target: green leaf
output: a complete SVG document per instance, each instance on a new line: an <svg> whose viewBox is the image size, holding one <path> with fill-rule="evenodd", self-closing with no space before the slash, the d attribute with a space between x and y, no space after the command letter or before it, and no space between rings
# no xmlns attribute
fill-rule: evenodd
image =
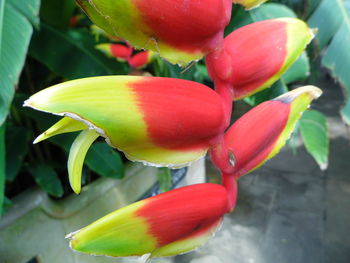
<svg viewBox="0 0 350 263"><path fill-rule="evenodd" d="M39 18L40 0L7 0L16 10L22 14L36 27L38 27L40 22Z"/></svg>
<svg viewBox="0 0 350 263"><path fill-rule="evenodd" d="M290 84L294 82L301 81L305 80L310 74L310 66L309 59L306 52L303 52L301 56L299 58L287 71L282 77L283 80L286 85Z"/></svg>
<svg viewBox="0 0 350 263"><path fill-rule="evenodd" d="M310 25L319 29L316 38L318 44L322 52L324 52L322 60L322 65L329 69L333 77L340 82L340 83L345 90L346 103L345 107L341 110L341 114L345 122L350 126L350 54L349 50L350 44L350 0L323 0L319 5L312 15L309 20Z"/></svg>
<svg viewBox="0 0 350 263"><path fill-rule="evenodd" d="M102 176L115 178L119 179L124 176L124 168L122 160L120 154L109 146L104 142L98 142L93 144L93 145L89 150L85 160L85 164L93 171Z"/></svg>
<svg viewBox="0 0 350 263"><path fill-rule="evenodd" d="M283 80L279 80L273 84L270 89L265 89L253 95L246 98L244 98L244 101L251 106L255 106L265 101L272 99L285 93L289 91Z"/></svg>
<svg viewBox="0 0 350 263"><path fill-rule="evenodd" d="M42 20L46 23L54 27L63 29L68 27L69 25L70 18L73 16L76 5L74 0L42 0L41 15Z"/></svg>
<svg viewBox="0 0 350 263"><path fill-rule="evenodd" d="M108 58L101 52L95 49L95 40L88 30L84 29L71 29L66 31L56 29L42 22L40 31L36 31L33 37L30 47L29 54L36 59L45 65L51 70L57 74L68 79L74 79L92 76L119 74L127 74L127 66L112 59Z"/></svg>
<svg viewBox="0 0 350 263"><path fill-rule="evenodd" d="M296 125L295 126L294 130L291 135L289 139L287 141L287 146L292 150L293 154L297 154L297 150L299 146L300 138L300 121L297 121Z"/></svg>
<svg viewBox="0 0 350 263"><path fill-rule="evenodd" d="M163 167L162 168L158 168L158 173L157 173L159 185L160 192L165 192L170 190L172 186L172 178L171 171L169 168Z"/></svg>
<svg viewBox="0 0 350 263"><path fill-rule="evenodd" d="M3 209L3 213L6 213L9 208L13 205L13 203L10 199L5 196L4 195ZM1 207L0 209L1 211Z"/></svg>
<svg viewBox="0 0 350 263"><path fill-rule="evenodd" d="M2 209L4 201L5 174L5 125L4 123L1 127L0 125L0 217L2 213Z"/></svg>
<svg viewBox="0 0 350 263"><path fill-rule="evenodd" d="M35 163L31 163L28 168L28 170L34 178L37 184L41 186L46 192L56 197L60 197L62 196L64 192L62 184L57 175L55 171L52 167L45 163L42 163L39 162Z"/></svg>
<svg viewBox="0 0 350 263"><path fill-rule="evenodd" d="M6 132L6 143L7 141L6 150L6 154L7 158L6 163L6 180L13 181L20 170L23 161L28 151L29 143L28 143L31 137L32 132L23 127L8 126Z"/></svg>
<svg viewBox="0 0 350 263"><path fill-rule="evenodd" d="M327 122L326 118L323 114L319 112L314 110L305 112L302 117L300 121L300 129L301 133L305 146L307 150L313 157L319 165L322 170L326 169L328 164L329 145L328 130Z"/></svg>
<svg viewBox="0 0 350 263"><path fill-rule="evenodd" d="M262 5L258 8L251 10L249 13L251 17L254 22L270 19L284 17L291 17L295 18L297 17L293 10L284 5L275 3L268 3Z"/></svg>
<svg viewBox="0 0 350 263"><path fill-rule="evenodd" d="M0 125L3 123L7 115L9 107L13 98L15 90L15 85L17 84L21 71L23 67L30 39L33 31L31 21L35 22L37 12L39 8L39 0L2 0L0 3L0 81ZM22 1L25 5L21 5Z"/></svg>

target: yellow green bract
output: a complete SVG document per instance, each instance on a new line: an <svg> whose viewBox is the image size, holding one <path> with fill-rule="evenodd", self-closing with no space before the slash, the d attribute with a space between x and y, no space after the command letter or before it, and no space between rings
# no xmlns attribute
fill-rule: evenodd
<svg viewBox="0 0 350 263"><path fill-rule="evenodd" d="M157 248L157 241L148 233L149 231L147 222L142 218L135 215L135 212L145 204L145 201L141 201L120 209L100 219L88 226L67 236L71 240L70 243L71 248L80 252L89 253L92 251L97 255L105 255L117 257L142 255L154 250Z"/></svg>
<svg viewBox="0 0 350 263"><path fill-rule="evenodd" d="M200 233L194 233L189 237L182 239L166 245L155 250L151 253L151 257L160 257L173 256L191 251L207 242L214 234L220 225L223 219L221 218L207 230Z"/></svg>
<svg viewBox="0 0 350 263"><path fill-rule="evenodd" d="M102 136L106 138L107 142L113 147L117 148L125 153L128 158L134 161L139 161L159 166L165 166L180 167L198 159L206 154L207 148L184 151L167 149L154 145L147 133L147 125L144 120L143 114L138 105L137 96L128 85L137 82L142 82L146 78L131 76L109 76L105 77L95 77L65 82L36 93L25 102L25 105L41 111L48 112L59 115L67 116L78 121L84 125L94 129ZM44 134L48 133L51 136L65 131L59 132L54 134L48 130ZM50 137L45 135L41 135L40 140ZM76 126L76 121L71 122Z"/></svg>
<svg viewBox="0 0 350 263"><path fill-rule="evenodd" d="M233 0L233 3L239 4L243 6L247 9L252 9L257 7L263 3L267 1L268 0Z"/></svg>
<svg viewBox="0 0 350 263"><path fill-rule="evenodd" d="M127 158L133 161L138 161L157 166L178 167L185 166L205 155L207 150L206 146L199 148L188 150L167 149L154 144L147 131L147 125L144 120L144 114L138 104L138 97L129 85L145 81L147 77L123 76L108 76L106 77L98 77L69 81L38 92L26 101L25 105L41 111L66 116L37 138L35 143L61 133L84 130L74 143L71 149L68 164L69 176L72 187L76 193L80 193L81 171L85 156L89 147L98 136L103 136L110 145L124 152Z"/></svg>
<svg viewBox="0 0 350 263"><path fill-rule="evenodd" d="M313 100L318 98L323 92L318 88L313 86L305 86L291 91L276 98L275 100L284 101L286 100L291 102L291 108L287 123L282 133L279 137L272 151L267 158L267 160L275 156L285 144L293 131L296 124L302 115L303 112L308 108L310 104Z"/></svg>
<svg viewBox="0 0 350 263"><path fill-rule="evenodd" d="M146 49L151 50L159 54L170 62L184 66L192 61L201 59L205 54L201 52L185 52L163 42L158 39L152 38L152 31L142 20L141 16L130 0L120 0L116 1L104 0L95 1L81 0L77 0L77 2L94 23L108 33L114 36L118 36L127 40L137 49Z"/></svg>

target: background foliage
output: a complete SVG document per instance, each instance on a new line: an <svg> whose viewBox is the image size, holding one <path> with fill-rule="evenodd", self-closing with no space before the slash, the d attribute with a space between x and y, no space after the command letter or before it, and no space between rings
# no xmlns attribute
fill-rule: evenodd
<svg viewBox="0 0 350 263"><path fill-rule="evenodd" d="M38 185L53 197L58 198L70 193L68 186L66 166L67 152L75 134L60 135L38 145L31 145L33 139L56 121L57 117L45 114L21 107L24 100L37 91L54 84L67 80L91 76L118 74L150 74L158 76L172 77L192 80L212 86L203 61L195 64L185 70L172 65L159 58L155 58L152 63L142 70L131 69L128 64L106 56L94 47L98 44L113 42L106 36L91 29L91 23L76 6L73 0L39 0L0 0L0 194L0 211L3 203L8 206L11 202L4 196L11 198L32 185ZM226 30L226 34L244 25L261 20L279 17L298 17L307 21L311 27L317 27L319 31L316 40L283 77L269 89L263 91L245 100L252 107L264 101L275 97L298 85L309 83L311 79L317 78L320 65L328 69L330 73L344 88L346 104L341 113L345 122L350 124L350 59L348 49L350 45L350 0L282 0L269 2L256 9L248 12L235 5L232 20ZM321 168L326 168L328 160L328 145L327 124L325 116L321 112L311 111L304 115L292 137L293 140L301 136L309 153L313 156ZM83 180L88 183L99 176L123 178L123 160L120 154L102 142L96 142L89 151L85 164ZM169 172L161 170L162 187L166 189L169 179ZM6 191L3 190L6 180Z"/></svg>

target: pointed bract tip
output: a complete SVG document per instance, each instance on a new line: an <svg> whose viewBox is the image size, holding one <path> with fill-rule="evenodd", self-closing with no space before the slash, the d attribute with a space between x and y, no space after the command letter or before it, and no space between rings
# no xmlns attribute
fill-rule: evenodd
<svg viewBox="0 0 350 263"><path fill-rule="evenodd" d="M22 108L23 107L32 107L30 102L30 98L26 100L23 102Z"/></svg>
<svg viewBox="0 0 350 263"><path fill-rule="evenodd" d="M327 170L328 166L328 163L321 163L323 164L319 164L321 170L323 171Z"/></svg>
<svg viewBox="0 0 350 263"><path fill-rule="evenodd" d="M273 100L277 100L286 103L290 103L294 100L299 96L303 94L307 94L310 95L311 100L317 99L317 98L321 96L322 92L322 90L317 87L309 85L310 86L305 86L298 88L295 89L287 93L283 94Z"/></svg>
<svg viewBox="0 0 350 263"><path fill-rule="evenodd" d="M312 36L313 39L317 34L319 30L318 28L310 28L310 33Z"/></svg>
<svg viewBox="0 0 350 263"><path fill-rule="evenodd" d="M43 133L41 134L35 138L33 142L31 143L36 144L46 139L47 137L46 138L45 133Z"/></svg>

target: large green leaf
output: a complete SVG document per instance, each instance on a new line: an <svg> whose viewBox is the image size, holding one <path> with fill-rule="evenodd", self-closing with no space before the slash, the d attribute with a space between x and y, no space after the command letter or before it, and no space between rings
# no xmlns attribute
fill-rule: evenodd
<svg viewBox="0 0 350 263"><path fill-rule="evenodd" d="M29 141L31 137L31 131L24 127L8 126L6 130L6 143L7 141L6 150L6 180L13 181L17 175L20 170L23 161L28 151L29 145Z"/></svg>
<svg viewBox="0 0 350 263"><path fill-rule="evenodd" d="M86 157L85 162L89 168L98 174L102 176L116 178L122 178L124 175L124 169L122 160L119 153L113 149L104 142L97 142L90 148Z"/></svg>
<svg viewBox="0 0 350 263"><path fill-rule="evenodd" d="M46 192L56 197L60 197L62 196L64 192L62 184L57 175L54 169L49 165L45 163L38 162L36 163L31 163L28 168L29 171L34 178L37 184L41 186Z"/></svg>
<svg viewBox="0 0 350 263"><path fill-rule="evenodd" d="M57 28L59 28L63 29L68 27L70 18L73 16L75 8L77 7L74 0L40 0L42 1L42 5L40 15L42 20L46 23Z"/></svg>
<svg viewBox="0 0 350 263"><path fill-rule="evenodd" d="M301 133L305 146L307 150L314 158L319 165L321 169L326 169L328 164L329 145L328 130L327 122L326 118L323 114L319 112L314 110L305 112L302 117L300 121L300 129Z"/></svg>
<svg viewBox="0 0 350 263"><path fill-rule="evenodd" d="M246 98L244 98L244 101L251 106L255 106L265 101L273 99L280 95L284 94L284 93L288 92L288 89L283 79L281 79L273 84L269 89L265 89L253 95Z"/></svg>
<svg viewBox="0 0 350 263"><path fill-rule="evenodd" d="M68 79L72 79L102 75L123 74L127 74L127 67L121 63L119 63L112 59L108 58L99 51L95 49L95 41L93 36L87 30L83 29L60 30L43 23L42 22L40 30L34 33L30 48L29 54L42 63L55 73Z"/></svg>
<svg viewBox="0 0 350 263"><path fill-rule="evenodd" d="M350 0L323 0L316 9L309 19L309 23L311 26L319 29L316 39L320 48L323 53L322 64L329 69L333 77L338 80L345 90L346 102L345 107L341 110L341 114L345 122L350 126L350 54L349 50L350 44Z"/></svg>
<svg viewBox="0 0 350 263"><path fill-rule="evenodd" d="M172 185L172 176L171 171L170 169L166 167L161 167L163 168L158 168L157 173L159 185L160 192L165 192L170 190Z"/></svg>
<svg viewBox="0 0 350 263"><path fill-rule="evenodd" d="M28 47L33 30L31 22L36 22L40 3L40 0L1 0L0 3L0 82L0 125L4 122L15 91L15 85L17 84L21 71L23 67Z"/></svg>
<svg viewBox="0 0 350 263"><path fill-rule="evenodd" d="M5 134L5 124L4 124L0 126L0 215L2 214L2 210L4 199L4 195L5 177Z"/></svg>
<svg viewBox="0 0 350 263"><path fill-rule="evenodd" d="M286 85L299 81L301 81L305 80L309 77L310 73L310 66L309 59L306 52L303 52L296 62L292 65L282 77L282 78Z"/></svg>

